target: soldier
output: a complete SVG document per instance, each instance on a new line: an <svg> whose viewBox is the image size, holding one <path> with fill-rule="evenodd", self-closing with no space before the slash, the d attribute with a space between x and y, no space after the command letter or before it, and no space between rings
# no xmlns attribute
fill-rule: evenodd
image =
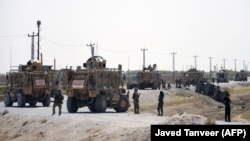
<svg viewBox="0 0 250 141"><path fill-rule="evenodd" d="M160 91L160 93L158 99L158 105L157 109L158 113L158 116L163 116L163 107L164 103L163 98L164 100L164 95L163 91Z"/></svg>
<svg viewBox="0 0 250 141"><path fill-rule="evenodd" d="M165 90L166 88L166 81L164 80L162 80L162 89Z"/></svg>
<svg viewBox="0 0 250 141"><path fill-rule="evenodd" d="M214 76L212 79L212 83L214 84L215 80Z"/></svg>
<svg viewBox="0 0 250 141"><path fill-rule="evenodd" d="M140 113L139 110L139 101L140 93L138 93L138 88L136 88L134 89L133 98L132 96L134 103L134 112L135 114L139 114Z"/></svg>
<svg viewBox="0 0 250 141"><path fill-rule="evenodd" d="M231 107L231 102L230 95L228 92L225 97L223 102L225 106L225 120L226 122L230 122L231 121L230 117L231 113L231 109L230 105Z"/></svg>
<svg viewBox="0 0 250 141"><path fill-rule="evenodd" d="M58 106L59 110L58 116L59 115L60 116L61 115L61 111L64 98L64 96L62 95L60 90L55 90L55 91L52 96L54 99L54 101L52 111L53 112L52 115L52 117L55 113L55 107Z"/></svg>
<svg viewBox="0 0 250 141"><path fill-rule="evenodd" d="M171 85L172 84L168 83L168 89L171 89Z"/></svg>

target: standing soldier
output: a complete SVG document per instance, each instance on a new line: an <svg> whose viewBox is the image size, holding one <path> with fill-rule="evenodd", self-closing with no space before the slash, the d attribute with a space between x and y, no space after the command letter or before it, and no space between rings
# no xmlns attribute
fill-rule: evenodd
<svg viewBox="0 0 250 141"><path fill-rule="evenodd" d="M212 83L214 84L215 80L214 76L212 79Z"/></svg>
<svg viewBox="0 0 250 141"><path fill-rule="evenodd" d="M134 89L133 98L132 96L134 103L134 112L135 114L139 114L139 99L140 93L138 93L138 88L136 88Z"/></svg>
<svg viewBox="0 0 250 141"><path fill-rule="evenodd" d="M64 100L64 96L62 95L61 90L58 89L59 81L58 79L55 83L56 87L54 91L53 89L52 96L54 99L54 103L52 109L52 116L56 113L55 110L56 106L58 106L59 110L58 116L59 114L59 116L61 115L63 100Z"/></svg>
<svg viewBox="0 0 250 141"><path fill-rule="evenodd" d="M168 89L171 89L171 85L172 84L168 83Z"/></svg>
<svg viewBox="0 0 250 141"><path fill-rule="evenodd" d="M230 95L228 92L225 97L223 102L225 106L225 120L226 122L230 122L231 121L230 117L231 113L231 102Z"/></svg>
<svg viewBox="0 0 250 141"><path fill-rule="evenodd" d="M166 88L166 81L164 80L162 80L162 89L165 90Z"/></svg>
<svg viewBox="0 0 250 141"><path fill-rule="evenodd" d="M158 105L157 109L158 113L158 116L163 116L163 108L164 100L163 102L164 96L163 90L162 92L161 90L158 98Z"/></svg>
<svg viewBox="0 0 250 141"><path fill-rule="evenodd" d="M52 111L53 112L52 115L56 114L55 113L55 107L58 106L59 110L58 116L59 115L60 116L61 115L61 111L64 98L64 96L62 95L60 90L55 90L55 92L53 92L52 98L53 96L54 100Z"/></svg>

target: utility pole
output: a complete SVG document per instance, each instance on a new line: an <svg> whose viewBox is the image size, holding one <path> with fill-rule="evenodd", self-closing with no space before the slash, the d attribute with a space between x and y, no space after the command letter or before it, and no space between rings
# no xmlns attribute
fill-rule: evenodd
<svg viewBox="0 0 250 141"><path fill-rule="evenodd" d="M212 65L212 61L211 63L212 57L209 57L210 63L210 70L209 77L211 80L212 69L211 71L212 67L211 69Z"/></svg>
<svg viewBox="0 0 250 141"><path fill-rule="evenodd" d="M197 66L196 59L198 56L196 55L194 56L193 56L195 59L195 69L197 69Z"/></svg>
<svg viewBox="0 0 250 141"><path fill-rule="evenodd" d="M234 61L235 73L237 71L236 66L236 61L238 60L234 59Z"/></svg>
<svg viewBox="0 0 250 141"><path fill-rule="evenodd" d="M34 59L34 37L38 35L34 35L34 31L32 35L29 35L28 33L28 37L31 37L32 41L31 42L31 61L35 60Z"/></svg>
<svg viewBox="0 0 250 141"><path fill-rule="evenodd" d="M245 70L245 60L243 60L243 70Z"/></svg>
<svg viewBox="0 0 250 141"><path fill-rule="evenodd" d="M225 64L226 59L224 57L223 62L223 69L226 69Z"/></svg>
<svg viewBox="0 0 250 141"><path fill-rule="evenodd" d="M176 53L177 52L173 52L171 53L173 56L173 82L175 79L175 57L174 57Z"/></svg>
<svg viewBox="0 0 250 141"><path fill-rule="evenodd" d="M38 41L37 54L37 60L39 60L40 51L39 53L40 45L40 29L41 21L37 21L38 31L37 35L38 37Z"/></svg>
<svg viewBox="0 0 250 141"><path fill-rule="evenodd" d="M54 70L56 70L56 59L54 57Z"/></svg>
<svg viewBox="0 0 250 141"><path fill-rule="evenodd" d="M144 48L140 50L144 51L143 52L143 66L142 66L144 70L145 66L145 51L146 51L148 50Z"/></svg>

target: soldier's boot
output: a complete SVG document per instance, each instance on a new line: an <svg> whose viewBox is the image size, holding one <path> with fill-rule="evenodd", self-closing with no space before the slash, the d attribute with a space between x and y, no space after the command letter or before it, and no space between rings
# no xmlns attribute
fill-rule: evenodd
<svg viewBox="0 0 250 141"><path fill-rule="evenodd" d="M158 108L157 112L158 110L158 116L160 116L160 112Z"/></svg>
<svg viewBox="0 0 250 141"><path fill-rule="evenodd" d="M56 113L52 113L52 117L54 114Z"/></svg>
<svg viewBox="0 0 250 141"><path fill-rule="evenodd" d="M60 111L58 115L59 115L60 117L61 113Z"/></svg>

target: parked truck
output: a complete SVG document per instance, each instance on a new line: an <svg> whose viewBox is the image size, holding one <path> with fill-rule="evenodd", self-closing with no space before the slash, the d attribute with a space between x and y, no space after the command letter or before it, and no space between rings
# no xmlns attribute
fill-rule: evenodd
<svg viewBox="0 0 250 141"><path fill-rule="evenodd" d="M67 101L67 109L69 113L77 113L78 109L87 106L91 112L99 112L97 113L106 112L106 108L113 108L117 112L126 112L130 105L128 95L126 95L126 89L123 88L123 82L125 78L122 73L122 65L118 64L118 68L106 68L106 60L101 56L95 56L93 55L84 63L83 68L79 66L76 70L70 69L63 69L61 74L63 74L64 83L63 85L67 95L68 96Z"/></svg>
<svg viewBox="0 0 250 141"><path fill-rule="evenodd" d="M184 72L183 73L180 79L176 81L178 82L177 83L179 82L180 83L185 87L189 87L191 85L196 86L199 81L204 79L204 72L198 70L194 68L192 68Z"/></svg>
<svg viewBox="0 0 250 141"><path fill-rule="evenodd" d="M247 81L248 80L247 77L248 74L247 73L245 70L241 70L238 72L236 72L235 79L233 80L238 81Z"/></svg>
<svg viewBox="0 0 250 141"><path fill-rule="evenodd" d="M161 75L156 69L157 65L155 63L152 68L150 64L147 68L145 68L141 71L139 71L137 77L138 75L138 85L139 89L152 88L153 90L158 89L160 89L161 81Z"/></svg>
<svg viewBox="0 0 250 141"><path fill-rule="evenodd" d="M228 77L229 73L228 70L224 69L220 69L222 70L218 70L220 71L216 73L216 79L217 83L228 83L229 81Z"/></svg>
<svg viewBox="0 0 250 141"><path fill-rule="evenodd" d="M5 106L12 106L14 102L17 102L18 107L25 107L26 102L27 104L28 102L30 106L36 106L37 102L41 102L43 106L48 107L50 104L50 98L53 91L56 91L55 86L56 78L54 74L54 70L51 69L52 66L50 66L42 65L41 61L30 61L25 65L19 65L18 69L13 69L9 71L6 75L6 84L7 84L6 88L4 92L4 102Z"/></svg>

